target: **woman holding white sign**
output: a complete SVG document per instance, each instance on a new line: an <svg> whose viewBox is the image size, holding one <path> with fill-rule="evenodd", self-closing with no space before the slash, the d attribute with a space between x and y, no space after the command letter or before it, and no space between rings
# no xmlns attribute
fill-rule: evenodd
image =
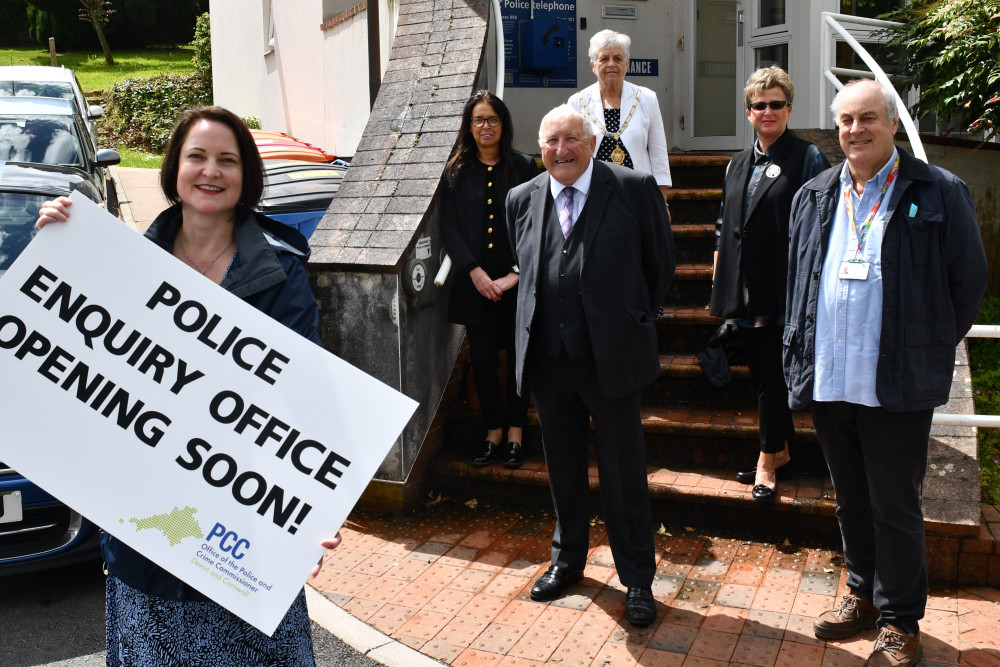
<svg viewBox="0 0 1000 667"><path fill-rule="evenodd" d="M297 333L319 344L317 306L306 276L305 263L310 251L306 239L297 231L253 211L263 191L263 167L250 132L238 117L221 107L208 107L181 113L167 148L161 170L161 188L172 206L159 215L146 232L146 237L192 268ZM279 665L314 666L310 625L302 590L271 638L223 608L107 533L102 536L102 549L107 568L107 665L152 666L200 664L218 666ZM72 202L67 197L43 204L36 226L69 219ZM339 545L339 534L321 544L328 550ZM320 562L311 574L319 574Z"/></svg>

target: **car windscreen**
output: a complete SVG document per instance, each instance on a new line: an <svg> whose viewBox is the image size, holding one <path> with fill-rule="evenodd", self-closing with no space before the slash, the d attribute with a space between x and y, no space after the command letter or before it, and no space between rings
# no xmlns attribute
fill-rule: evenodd
<svg viewBox="0 0 1000 667"><path fill-rule="evenodd" d="M2 276L31 240L37 231L34 225L38 217L39 210L43 202L52 196L5 192L0 195L0 276Z"/></svg>
<svg viewBox="0 0 1000 667"><path fill-rule="evenodd" d="M44 97L75 100L74 90L69 82L42 82L0 81L0 94L9 96L28 97Z"/></svg>
<svg viewBox="0 0 1000 667"><path fill-rule="evenodd" d="M0 161L24 162L81 167L85 168L80 140L72 118L65 116L43 115L0 115Z"/></svg>

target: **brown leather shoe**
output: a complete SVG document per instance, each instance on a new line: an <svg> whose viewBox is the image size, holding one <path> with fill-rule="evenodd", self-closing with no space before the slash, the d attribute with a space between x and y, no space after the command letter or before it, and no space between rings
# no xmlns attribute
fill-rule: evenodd
<svg viewBox="0 0 1000 667"><path fill-rule="evenodd" d="M849 593L844 595L838 607L822 613L814 623L814 634L821 639L841 639L850 637L864 630L876 627L876 622L880 615L880 611L870 602L853 594Z"/></svg>
<svg viewBox="0 0 1000 667"><path fill-rule="evenodd" d="M882 628L874 644L873 650L865 664L872 667L897 667L915 665L922 660L922 651L919 636L911 635L891 625Z"/></svg>

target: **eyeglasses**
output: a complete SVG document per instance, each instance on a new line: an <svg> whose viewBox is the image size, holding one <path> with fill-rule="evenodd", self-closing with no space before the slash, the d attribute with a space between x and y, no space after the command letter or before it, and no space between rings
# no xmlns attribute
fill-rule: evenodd
<svg viewBox="0 0 1000 667"><path fill-rule="evenodd" d="M763 102L757 102L748 104L748 109L752 109L756 111L762 111L766 108L776 111L780 110L787 106L791 106L789 102L782 100L777 101Z"/></svg>
<svg viewBox="0 0 1000 667"><path fill-rule="evenodd" d="M471 120L472 125L477 128L481 127L485 124L489 124L489 127L495 128L501 125L501 119L496 116L487 118L479 117L473 117Z"/></svg>

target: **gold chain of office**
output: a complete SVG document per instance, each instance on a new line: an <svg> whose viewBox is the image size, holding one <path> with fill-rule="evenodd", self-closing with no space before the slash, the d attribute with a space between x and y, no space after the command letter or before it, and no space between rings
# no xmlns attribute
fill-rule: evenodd
<svg viewBox="0 0 1000 667"><path fill-rule="evenodd" d="M612 162L618 165L623 165L626 155L621 145L620 137L627 128L632 117L638 105L641 88L637 88L635 99L628 115L625 120L621 123L618 131L610 134L605 127L598 121L591 111L588 104L582 105L593 125L597 127L604 137L610 137L614 139L616 144L610 155Z"/></svg>

